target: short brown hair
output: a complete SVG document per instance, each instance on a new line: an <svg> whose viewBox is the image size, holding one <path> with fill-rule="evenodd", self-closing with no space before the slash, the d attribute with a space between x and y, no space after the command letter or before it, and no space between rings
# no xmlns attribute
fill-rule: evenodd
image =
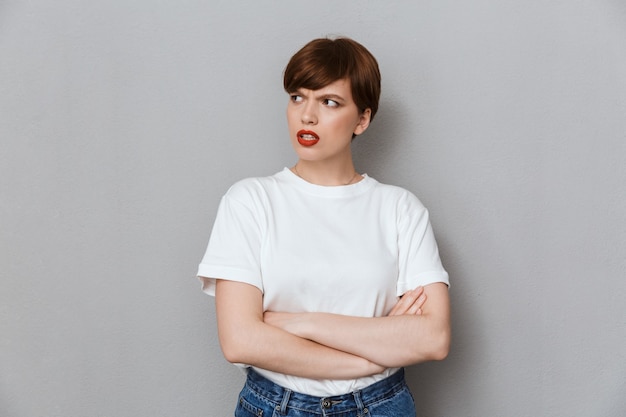
<svg viewBox="0 0 626 417"><path fill-rule="evenodd" d="M371 108L371 120L377 112L381 88L380 83L381 77L377 61L374 57L364 46L349 38L339 38L335 39L321 38L310 41L291 58L285 69L283 82L285 91L291 94L301 88L316 90L322 88L335 81L346 78L350 80L352 98L361 112Z"/></svg>

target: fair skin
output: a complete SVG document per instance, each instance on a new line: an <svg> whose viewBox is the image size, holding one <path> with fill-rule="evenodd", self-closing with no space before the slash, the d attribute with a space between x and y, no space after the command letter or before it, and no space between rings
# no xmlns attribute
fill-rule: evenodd
<svg viewBox="0 0 626 417"><path fill-rule="evenodd" d="M367 109L361 113L353 101L349 79L340 79L318 90L311 90L302 88L290 93L290 99L287 109L287 121L292 144L299 158L297 165L297 173L308 181L320 185L342 185L349 181L356 182L363 177L354 178L355 170L352 158L351 144L353 134L358 135L362 134L369 126L371 111ZM298 132L302 130L311 131L319 136L320 140L313 146L302 146L298 141Z"/></svg>
<svg viewBox="0 0 626 417"><path fill-rule="evenodd" d="M326 313L263 312L263 294L258 288L240 282L217 280L216 305L219 339L226 359L234 363L244 363L257 367L291 375L317 379L351 379L379 373L388 367L401 367L425 361L442 359L447 355L450 338L448 286L439 283L417 288L404 294L386 317L371 318L346 316ZM287 111L287 118L291 140L298 157L297 174L307 181L318 185L333 186L356 182L363 178L354 170L351 150L352 136L362 134L370 124L371 110L360 111L352 99L349 80L343 78L317 90L300 89L291 93Z"/></svg>
<svg viewBox="0 0 626 417"><path fill-rule="evenodd" d="M257 367L295 376L317 379L353 379L382 372L386 367L358 355L337 349L296 335L264 320L262 293L258 288L239 282L223 280L217 280L216 295L216 304L219 340L226 359L233 363L244 363ZM402 296L388 317L420 317L420 309L425 309L427 296L423 289L418 288Z"/></svg>
<svg viewBox="0 0 626 417"><path fill-rule="evenodd" d="M266 312L264 316L265 322L306 339L346 352L362 357L385 367L400 367L431 360L441 360L446 357L449 346L449 332L448 290L446 284L436 283L424 287L423 291L429 301L423 305L423 314L403 314L374 318L353 317L324 313L296 313Z"/></svg>

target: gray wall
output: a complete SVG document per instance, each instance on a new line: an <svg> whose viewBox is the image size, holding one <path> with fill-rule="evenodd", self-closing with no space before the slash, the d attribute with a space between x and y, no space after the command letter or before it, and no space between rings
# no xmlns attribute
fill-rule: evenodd
<svg viewBox="0 0 626 417"><path fill-rule="evenodd" d="M219 199L231 183L246 176L271 174L296 161L288 143L284 113L286 96L281 90L281 72L289 56L311 38L332 34L349 35L365 44L379 59L384 79L381 110L370 130L355 144L357 166L379 180L410 188L430 208L444 263L451 273L454 335L452 351L447 361L411 367L408 377L423 416L622 416L626 414L626 44L626 8L623 0L549 1L512 0L375 2L371 1L258 1L238 2L186 0L169 2L112 0L102 2L0 0L0 415L10 417L88 417L230 416L243 375L223 360L216 340L213 300L203 295L194 276L206 244Z"/></svg>

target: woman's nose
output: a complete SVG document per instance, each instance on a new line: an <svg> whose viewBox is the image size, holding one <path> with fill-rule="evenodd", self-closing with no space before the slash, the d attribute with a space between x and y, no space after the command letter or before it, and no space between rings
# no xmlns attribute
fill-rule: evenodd
<svg viewBox="0 0 626 417"><path fill-rule="evenodd" d="M303 108L303 110L301 116L301 121L305 124L315 124L317 121L317 117L316 112L314 108L313 103L307 103Z"/></svg>

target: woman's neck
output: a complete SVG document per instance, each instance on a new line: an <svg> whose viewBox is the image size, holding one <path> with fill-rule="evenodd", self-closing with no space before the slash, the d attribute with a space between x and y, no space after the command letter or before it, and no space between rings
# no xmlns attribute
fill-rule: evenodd
<svg viewBox="0 0 626 417"><path fill-rule="evenodd" d="M336 186L353 184L361 180L362 176L356 171L352 162L346 163L340 165L326 164L319 162L314 162L299 160L291 169L297 176L310 183L318 185L329 186Z"/></svg>

